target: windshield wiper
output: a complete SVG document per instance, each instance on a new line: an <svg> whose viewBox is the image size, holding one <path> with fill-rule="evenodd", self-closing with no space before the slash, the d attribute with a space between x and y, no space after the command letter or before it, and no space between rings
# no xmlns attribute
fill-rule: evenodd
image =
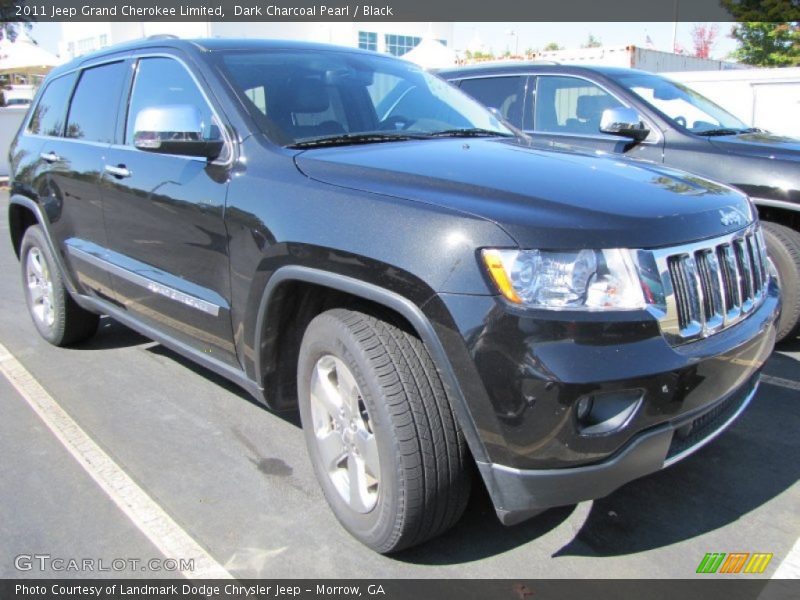
<svg viewBox="0 0 800 600"><path fill-rule="evenodd" d="M693 132L697 135L702 136L718 136L735 135L749 131L744 129L722 128L718 128L716 129L711 129L697 132Z"/></svg>
<svg viewBox="0 0 800 600"><path fill-rule="evenodd" d="M432 132L426 135L429 137L514 137L514 134L500 132L493 130L478 128L456 128L445 130Z"/></svg>
<svg viewBox="0 0 800 600"><path fill-rule="evenodd" d="M427 136L423 136L395 133L385 133L373 132L371 133L343 134L303 140L294 143L286 146L290 148L306 148L324 146L365 144L395 141L402 141L416 139L423 139Z"/></svg>

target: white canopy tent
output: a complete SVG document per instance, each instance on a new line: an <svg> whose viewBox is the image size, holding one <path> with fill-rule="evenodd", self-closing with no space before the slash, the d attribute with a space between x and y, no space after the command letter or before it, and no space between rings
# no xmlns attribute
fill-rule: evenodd
<svg viewBox="0 0 800 600"><path fill-rule="evenodd" d="M35 44L32 39L21 31L14 43L7 39L0 40L0 74L12 74L29 76L38 75L44 75L61 62L58 57Z"/></svg>
<svg viewBox="0 0 800 600"><path fill-rule="evenodd" d="M400 57L427 69L438 68L443 68L455 65L457 60L456 52L435 39L425 38L415 47Z"/></svg>

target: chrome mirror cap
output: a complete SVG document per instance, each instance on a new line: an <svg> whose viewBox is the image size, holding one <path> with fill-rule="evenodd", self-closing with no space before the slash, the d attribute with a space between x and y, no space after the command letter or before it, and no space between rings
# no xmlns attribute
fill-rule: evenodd
<svg viewBox="0 0 800 600"><path fill-rule="evenodd" d="M599 130L604 133L631 138L637 141L642 141L647 137L650 131L645 124L636 110L628 107L618 107L607 109L603 111Z"/></svg>
<svg viewBox="0 0 800 600"><path fill-rule="evenodd" d="M212 139L204 139L204 126L201 114L194 105L162 105L143 109L136 115L134 127L133 142L135 147L140 150L159 153L201 157L214 160L221 154L225 142L219 137Z"/></svg>

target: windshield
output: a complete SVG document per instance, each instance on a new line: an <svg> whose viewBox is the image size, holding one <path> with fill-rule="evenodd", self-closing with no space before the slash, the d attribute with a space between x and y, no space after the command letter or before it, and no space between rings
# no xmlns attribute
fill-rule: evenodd
<svg viewBox="0 0 800 600"><path fill-rule="evenodd" d="M644 73L634 73L615 76L616 80L648 103L652 105L677 124L696 134L702 134L706 132L725 131L732 133L748 130L748 126L728 112L703 96L683 85L661 77Z"/></svg>
<svg viewBox="0 0 800 600"><path fill-rule="evenodd" d="M464 94L437 77L406 61L345 51L313 51L277 49L273 51L230 51L222 53L218 63L262 131L279 144L287 146L307 146L318 140L335 140L347 143L368 143L409 139L439 135L514 135L493 114Z"/></svg>

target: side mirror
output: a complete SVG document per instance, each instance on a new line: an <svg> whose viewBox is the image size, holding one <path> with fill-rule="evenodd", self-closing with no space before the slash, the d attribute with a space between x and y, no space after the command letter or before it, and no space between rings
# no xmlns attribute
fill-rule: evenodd
<svg viewBox="0 0 800 600"><path fill-rule="evenodd" d="M646 139L650 132L635 109L626 107L617 107L604 110L602 114L599 130L604 133L630 138L638 142Z"/></svg>
<svg viewBox="0 0 800 600"><path fill-rule="evenodd" d="M198 110L193 105L163 105L143 109L136 115L133 138L134 145L138 150L167 154L202 157L213 160L221 154L224 144L223 139L203 140L203 127L202 118Z"/></svg>

